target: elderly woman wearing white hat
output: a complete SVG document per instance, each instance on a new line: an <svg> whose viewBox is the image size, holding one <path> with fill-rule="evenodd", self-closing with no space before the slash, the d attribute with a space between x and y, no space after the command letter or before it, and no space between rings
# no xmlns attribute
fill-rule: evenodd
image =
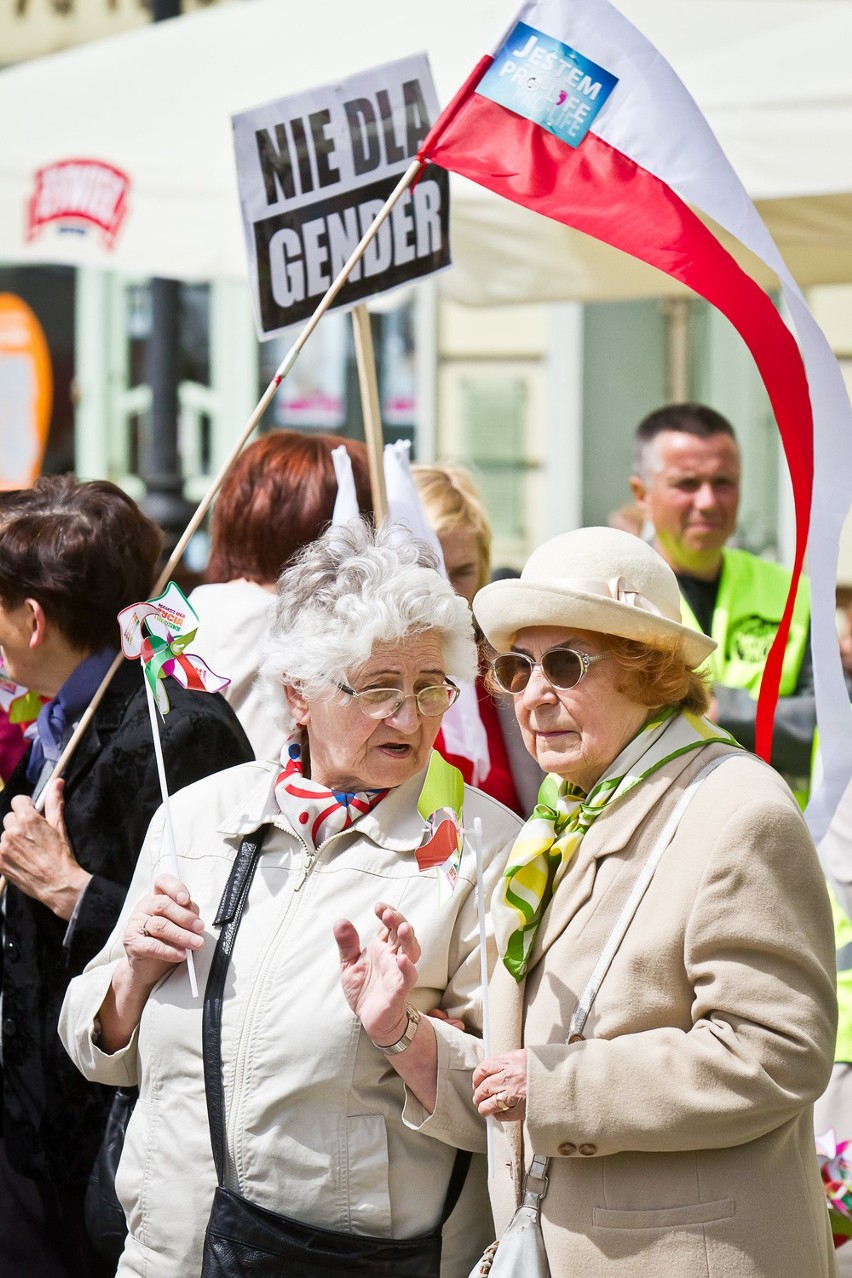
<svg viewBox="0 0 852 1278"><path fill-rule="evenodd" d="M624 1278L826 1278L835 1272L830 1227L815 1157L811 1107L830 1075L835 1028L831 918L813 844L790 792L778 775L702 716L709 699L699 667L715 643L681 625L676 578L650 547L627 533L592 527L555 538L533 554L519 579L488 584L474 599L475 616L494 649L493 678L511 697L528 748L548 774L534 813L519 836L491 908L501 953L490 987L491 1054L474 1073L474 1102L482 1115L498 1120L492 1198L499 1232L511 1217L534 1156L538 1159L526 1188L542 1190L541 1225L551 1273Z"/></svg>

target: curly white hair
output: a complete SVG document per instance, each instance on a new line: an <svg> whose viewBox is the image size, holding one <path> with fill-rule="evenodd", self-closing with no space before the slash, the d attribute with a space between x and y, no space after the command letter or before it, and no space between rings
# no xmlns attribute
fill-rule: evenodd
<svg viewBox="0 0 852 1278"><path fill-rule="evenodd" d="M286 684L297 688L308 700L331 692L369 659L375 644L401 641L414 634L433 633L439 637L448 677L472 681L477 670L477 653L470 608L439 572L432 549L414 537L404 525L385 522L376 531L366 520L354 520L331 528L300 552L278 579L277 599L260 669L259 684L270 709L287 732L294 724L284 690Z"/></svg>

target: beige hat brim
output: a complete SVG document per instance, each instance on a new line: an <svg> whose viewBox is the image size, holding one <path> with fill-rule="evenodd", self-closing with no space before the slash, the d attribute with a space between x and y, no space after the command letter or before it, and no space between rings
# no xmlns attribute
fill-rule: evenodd
<svg viewBox="0 0 852 1278"><path fill-rule="evenodd" d="M686 626L652 612L595 594L516 579L507 579L489 584L478 591L473 602L473 609L477 622L491 645L499 652L510 648L518 631L527 627L546 626L581 629L630 639L658 648L680 645L688 668L697 668L718 646L713 639Z"/></svg>

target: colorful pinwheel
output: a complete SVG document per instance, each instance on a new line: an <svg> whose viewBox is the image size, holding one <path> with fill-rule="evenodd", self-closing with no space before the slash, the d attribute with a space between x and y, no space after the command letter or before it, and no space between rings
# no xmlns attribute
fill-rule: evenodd
<svg viewBox="0 0 852 1278"><path fill-rule="evenodd" d="M153 599L132 605L118 614L121 633L122 648L126 657L141 660L145 676L156 698L157 706L163 716L169 711L169 701L164 681L166 675L173 677L185 688L210 692L221 691L231 680L216 675L199 656L186 652L187 648L197 634L198 616L181 590L174 582L170 582L163 593Z"/></svg>
<svg viewBox="0 0 852 1278"><path fill-rule="evenodd" d="M837 1142L834 1130L829 1130L816 1138L816 1150L825 1192L835 1247L843 1246L852 1236L852 1150L850 1141Z"/></svg>

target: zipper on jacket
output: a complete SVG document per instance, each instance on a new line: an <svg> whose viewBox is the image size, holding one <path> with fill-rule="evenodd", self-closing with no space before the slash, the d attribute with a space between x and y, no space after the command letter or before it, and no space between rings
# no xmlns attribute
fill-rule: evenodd
<svg viewBox="0 0 852 1278"><path fill-rule="evenodd" d="M260 968L249 996L235 1053L232 1092L229 1105L226 1098L226 1148L228 1156L232 1160L237 1190L241 1182L242 1160L237 1151L237 1131L238 1117L242 1108L246 1058L252 1038L252 1030L258 1005L263 1001L266 974L273 959L273 947L267 944L261 961ZM276 933L279 943L283 932L289 926L296 895L309 879L321 853L343 832L338 832L330 836L317 850L311 851L303 838L294 832L290 832L301 844L306 855L300 878L293 889L290 904L286 906Z"/></svg>
<svg viewBox="0 0 852 1278"><path fill-rule="evenodd" d="M305 852L305 857L300 878L294 888L294 892L299 892L307 880L316 863L318 854L316 850L312 852L304 841L302 841Z"/></svg>
<svg viewBox="0 0 852 1278"><path fill-rule="evenodd" d="M297 835L305 850L306 854L300 878L294 888L294 892L299 892L306 882L314 868L320 855L329 847L331 843L341 835L347 833L349 830L341 830L333 833L321 843L319 847L312 851L301 837Z"/></svg>

